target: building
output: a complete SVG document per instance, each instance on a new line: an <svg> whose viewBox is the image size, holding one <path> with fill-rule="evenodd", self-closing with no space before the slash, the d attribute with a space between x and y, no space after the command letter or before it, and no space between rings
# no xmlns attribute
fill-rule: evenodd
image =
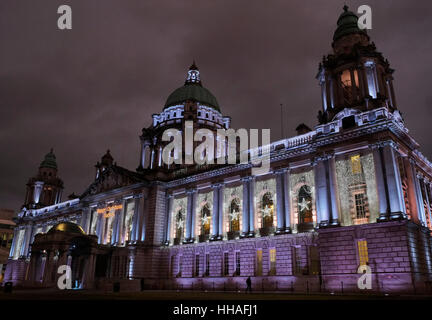
<svg viewBox="0 0 432 320"><path fill-rule="evenodd" d="M333 53L325 56L319 66L317 77L321 90L322 108L318 114L319 121L313 130L304 125L297 127L298 135L270 143L271 171L258 177L251 174L252 164L179 164L174 161L183 156L177 153L168 155L174 162L168 165L162 159L165 143L161 137L167 128L174 128L184 133L192 120L194 130L230 128L230 118L223 115L217 100L202 84L195 62L190 68L184 85L170 94L161 113L153 115L153 124L140 135L141 150L138 169L129 170L117 165L109 150L95 166L95 180L80 196L61 202L62 181L57 177L57 165L52 150L40 166L38 177L29 180L25 204L19 216L5 277L16 284L27 286L56 286L58 265L67 264L72 268L74 286L81 288L103 288L119 281L122 288L138 288L142 278L146 288L188 288L231 289L243 286L246 278L250 276L254 287L266 290L305 290L357 291L358 267L367 265L371 268L374 291L428 291L432 275L431 244L431 196L432 164L419 152L419 146L409 133L398 107L393 85L393 70L364 30L358 28L356 15L345 7L338 20L332 43ZM215 155L225 157L224 148L215 146Z"/></svg>
<svg viewBox="0 0 432 320"><path fill-rule="evenodd" d="M13 239L13 236L15 225L14 221L13 223L14 211L12 210L4 209L0 209L0 284L3 280L4 274L6 269L6 265L9 257L9 253Z"/></svg>

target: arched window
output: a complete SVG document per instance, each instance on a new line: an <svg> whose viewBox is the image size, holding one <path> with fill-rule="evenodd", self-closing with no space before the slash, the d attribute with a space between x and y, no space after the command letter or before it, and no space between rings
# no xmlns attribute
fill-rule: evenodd
<svg viewBox="0 0 432 320"><path fill-rule="evenodd" d="M178 240L182 239L183 235L184 221L184 216L183 211L181 208L177 213L175 218L176 226L175 238L179 239Z"/></svg>
<svg viewBox="0 0 432 320"><path fill-rule="evenodd" d="M208 203L204 203L206 204L202 207L200 215L201 219L201 235L208 236L210 233L210 228L211 212Z"/></svg>
<svg viewBox="0 0 432 320"><path fill-rule="evenodd" d="M269 228L273 227L274 206L274 205L271 192L266 192L262 197L261 206L262 204L262 228Z"/></svg>
<svg viewBox="0 0 432 320"><path fill-rule="evenodd" d="M299 224L306 223L312 223L313 221L312 202L312 198L310 186L304 185L299 189L298 198L298 208L299 216L298 214L299 220Z"/></svg>
<svg viewBox="0 0 432 320"><path fill-rule="evenodd" d="M229 230L231 232L238 232L240 229L240 225L239 221L240 217L240 199L238 198L233 198L231 202L229 208L229 219L230 217Z"/></svg>

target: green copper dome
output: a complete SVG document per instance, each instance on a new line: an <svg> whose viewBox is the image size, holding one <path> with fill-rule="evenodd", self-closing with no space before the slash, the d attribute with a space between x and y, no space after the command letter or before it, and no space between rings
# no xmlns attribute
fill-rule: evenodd
<svg viewBox="0 0 432 320"><path fill-rule="evenodd" d="M217 100L213 94L201 84L199 69L196 66L194 62L189 69L187 78L185 82L185 85L173 91L169 96L165 104L165 108L176 105L181 104L188 100L196 101L202 104L207 105L214 108L218 111L220 111L219 106Z"/></svg>
<svg viewBox="0 0 432 320"><path fill-rule="evenodd" d="M337 23L338 26L335 32L333 37L333 41L335 41L344 36L349 34L360 33L366 34L366 30L361 30L358 26L358 18L356 14L350 11L348 11L348 8L345 4L344 8L344 12L339 16Z"/></svg>
<svg viewBox="0 0 432 320"><path fill-rule="evenodd" d="M41 168L48 168L57 169L57 167L56 158L53 152L53 149L51 149L49 153L45 155L45 157L43 161L41 162L40 167Z"/></svg>
<svg viewBox="0 0 432 320"><path fill-rule="evenodd" d="M65 232L78 234L85 235L85 233L82 228L82 227L74 223L68 222L63 222L53 226L48 232L48 233L52 233L56 231L60 231Z"/></svg>
<svg viewBox="0 0 432 320"><path fill-rule="evenodd" d="M192 100L213 107L217 110L220 111L218 103L214 95L207 89L197 84L185 84L184 86L177 89L170 94L165 104L165 108L185 102L187 100Z"/></svg>

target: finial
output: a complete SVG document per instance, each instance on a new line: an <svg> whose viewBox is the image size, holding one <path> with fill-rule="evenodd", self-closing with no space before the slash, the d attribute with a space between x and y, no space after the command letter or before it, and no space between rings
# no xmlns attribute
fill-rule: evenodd
<svg viewBox="0 0 432 320"><path fill-rule="evenodd" d="M347 12L349 7L345 4L347 3L345 3L343 9L346 13Z"/></svg>
<svg viewBox="0 0 432 320"><path fill-rule="evenodd" d="M196 66L195 59L193 59L193 62L189 69L190 70L198 70L198 67Z"/></svg>
<svg viewBox="0 0 432 320"><path fill-rule="evenodd" d="M199 70L197 66L196 67L195 59L193 59L193 63L190 67L188 71L187 77L185 83L185 84L189 84L194 83L200 85L201 85L200 76Z"/></svg>
<svg viewBox="0 0 432 320"><path fill-rule="evenodd" d="M53 153L53 148L51 148L50 151L50 153Z"/></svg>

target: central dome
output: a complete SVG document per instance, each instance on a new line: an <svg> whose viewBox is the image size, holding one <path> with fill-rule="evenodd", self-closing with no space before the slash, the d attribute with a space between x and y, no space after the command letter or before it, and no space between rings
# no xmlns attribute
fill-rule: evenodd
<svg viewBox="0 0 432 320"><path fill-rule="evenodd" d="M199 71L194 62L189 69L187 78L185 82L185 85L173 91L169 96L165 104L165 108L172 106L181 104L189 100L201 103L201 104L210 106L220 112L219 106L217 100L213 94L201 84Z"/></svg>

